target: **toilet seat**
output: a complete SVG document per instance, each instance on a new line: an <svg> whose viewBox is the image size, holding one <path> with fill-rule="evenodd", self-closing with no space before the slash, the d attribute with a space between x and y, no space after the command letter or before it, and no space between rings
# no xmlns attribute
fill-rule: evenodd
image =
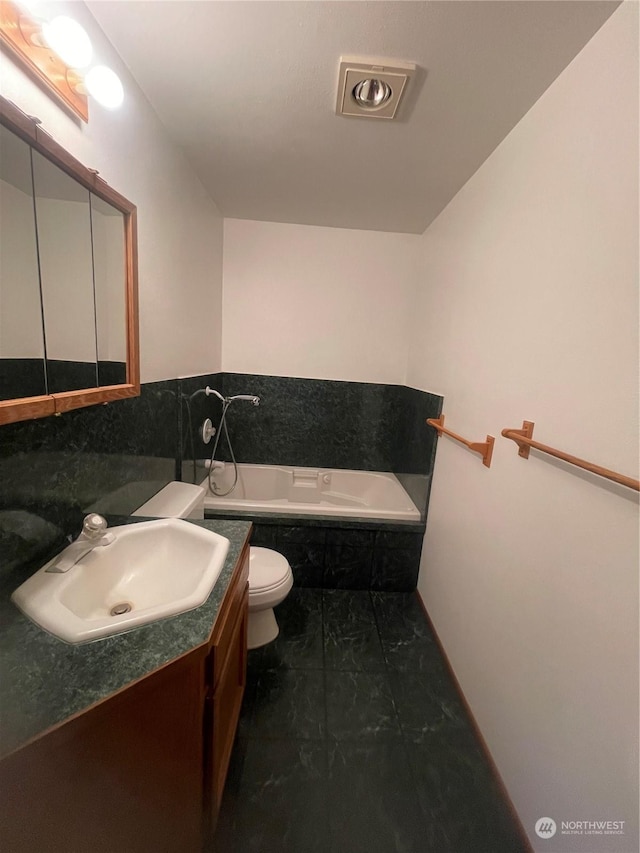
<svg viewBox="0 0 640 853"><path fill-rule="evenodd" d="M270 549L259 547L251 546L250 551L249 574L249 590L250 596L256 593L264 593L274 591L279 587L287 585L290 580L291 570L288 562L284 556Z"/></svg>

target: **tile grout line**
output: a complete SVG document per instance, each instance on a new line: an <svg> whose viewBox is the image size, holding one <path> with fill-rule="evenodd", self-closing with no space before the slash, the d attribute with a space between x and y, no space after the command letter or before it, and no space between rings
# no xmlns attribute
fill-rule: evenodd
<svg viewBox="0 0 640 853"><path fill-rule="evenodd" d="M380 624L372 595L370 589L369 595L376 628L384 662L384 671L390 691L395 714L397 721L400 734L404 744L405 736L396 701L394 694L392 681L390 673L390 667L387 660L382 639L382 634L380 630Z"/></svg>
<svg viewBox="0 0 640 853"><path fill-rule="evenodd" d="M374 602L372 596L372 605L374 612L374 617L382 648L385 665L385 671L391 691L392 699L399 727L403 752L405 760L413 785L413 790L418 803L420 813L427 827L430 823L430 817L425 812L420 794L420 788L414 767L409 757L408 738L403 727L393 689L393 683L391 677L391 668L388 662L384 647L380 630L380 624Z"/></svg>

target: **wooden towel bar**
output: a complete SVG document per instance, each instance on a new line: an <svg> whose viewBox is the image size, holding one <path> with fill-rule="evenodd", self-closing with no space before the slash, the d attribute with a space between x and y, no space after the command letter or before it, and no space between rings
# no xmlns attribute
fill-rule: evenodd
<svg viewBox="0 0 640 853"><path fill-rule="evenodd" d="M534 422L523 421L522 429L514 429L506 428L502 430L502 436L516 442L519 447L519 455L523 458L528 458L530 449L533 448L581 468L613 481L636 491L640 491L640 481L615 472L556 449L532 440Z"/></svg>

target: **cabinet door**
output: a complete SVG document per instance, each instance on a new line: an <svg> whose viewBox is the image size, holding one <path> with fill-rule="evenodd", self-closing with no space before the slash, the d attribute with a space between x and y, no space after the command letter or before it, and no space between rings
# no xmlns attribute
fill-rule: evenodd
<svg viewBox="0 0 640 853"><path fill-rule="evenodd" d="M10 853L170 853L200 853L202 844L202 721L204 657L198 650L162 669L42 737L0 762L0 797L3 813L0 823L0 850Z"/></svg>
<svg viewBox="0 0 640 853"><path fill-rule="evenodd" d="M211 830L213 829L221 801L242 703L246 680L248 603L248 589L246 589L235 622L227 654L222 666L215 690L209 701L210 705L208 717L210 724L210 784L209 797Z"/></svg>

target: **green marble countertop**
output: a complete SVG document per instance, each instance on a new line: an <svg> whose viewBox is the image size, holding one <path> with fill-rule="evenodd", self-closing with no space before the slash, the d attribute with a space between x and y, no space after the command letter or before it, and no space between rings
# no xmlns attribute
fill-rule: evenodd
<svg viewBox="0 0 640 853"><path fill-rule="evenodd" d="M192 522L230 539L229 551L219 578L207 601L197 609L116 635L84 644L70 645L47 633L25 617L10 600L11 593L46 561L17 568L0 578L0 757L4 757L51 727L88 708L135 681L206 642L209 637L237 561L251 528L251 522L218 519ZM148 519L132 518L110 523L134 523Z"/></svg>

